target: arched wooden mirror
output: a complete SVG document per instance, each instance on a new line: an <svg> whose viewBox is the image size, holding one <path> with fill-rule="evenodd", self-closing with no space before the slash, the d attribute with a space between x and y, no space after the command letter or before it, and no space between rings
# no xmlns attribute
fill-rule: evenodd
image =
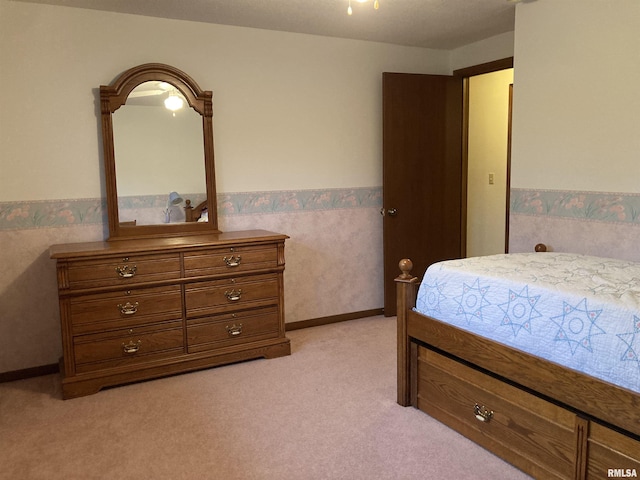
<svg viewBox="0 0 640 480"><path fill-rule="evenodd" d="M153 63L134 67L121 74L110 86L100 86L102 128L110 240L155 236L168 236L218 232L213 139L212 92L201 90L194 80L182 71L168 65Z"/></svg>

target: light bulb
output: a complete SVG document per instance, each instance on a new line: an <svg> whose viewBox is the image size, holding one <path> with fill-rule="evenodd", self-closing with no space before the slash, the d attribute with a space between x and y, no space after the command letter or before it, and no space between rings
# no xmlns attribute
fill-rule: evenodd
<svg viewBox="0 0 640 480"><path fill-rule="evenodd" d="M349 3L347 11L348 15L352 15L353 13L352 7L351 4L351 0L349 0ZM377 10L379 9L379 0L374 0L374 9ZM370 0L354 0L357 1L359 3L365 3L369 1Z"/></svg>
<svg viewBox="0 0 640 480"><path fill-rule="evenodd" d="M175 112L177 110L183 107L183 101L180 97L175 94L171 94L166 100L165 98L164 104L166 108L170 110Z"/></svg>

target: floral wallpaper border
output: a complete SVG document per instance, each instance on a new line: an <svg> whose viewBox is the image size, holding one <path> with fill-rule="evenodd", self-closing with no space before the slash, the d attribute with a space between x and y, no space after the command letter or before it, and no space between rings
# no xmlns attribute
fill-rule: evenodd
<svg viewBox="0 0 640 480"><path fill-rule="evenodd" d="M569 218L612 223L640 224L640 194L628 193L614 193L544 190L512 189L510 200L510 213L515 214Z"/></svg>
<svg viewBox="0 0 640 480"><path fill-rule="evenodd" d="M365 188L286 191L260 192L249 192L218 194L218 212L219 216L295 212L333 209L382 207L382 187ZM106 199L75 199L65 200L10 202L0 202L0 230L43 228L107 223L106 206ZM158 203L156 196L150 196L148 203L152 205ZM140 205L136 202L126 202L125 208ZM143 204L148 202L141 200Z"/></svg>
<svg viewBox="0 0 640 480"><path fill-rule="evenodd" d="M510 213L513 214L569 218L611 223L640 224L640 194L630 193L610 193L549 190L511 189ZM312 190L226 193L218 195L218 212L220 216L299 212L332 209L382 207L382 187L365 188ZM11 202L0 202L0 230L44 228L91 224L107 224L105 199L74 199L62 200ZM152 203L157 203L157 198L150 197Z"/></svg>
<svg viewBox="0 0 640 480"><path fill-rule="evenodd" d="M35 228L69 226L81 224L104 224L108 223L106 212L106 199L75 199L73 200L31 201L17 202L6 202L0 203L0 230L28 229Z"/></svg>

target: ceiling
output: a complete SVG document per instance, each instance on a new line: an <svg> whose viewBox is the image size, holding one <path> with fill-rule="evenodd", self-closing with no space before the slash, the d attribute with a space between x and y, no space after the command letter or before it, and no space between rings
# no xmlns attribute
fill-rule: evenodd
<svg viewBox="0 0 640 480"><path fill-rule="evenodd" d="M514 30L515 4L520 0L379 0L379 10L373 9L373 0L361 3L357 0L351 0L353 15L347 15L348 0L17 0L27 2L74 7L174 19L240 26L309 34L373 41L409 46L448 50Z"/></svg>

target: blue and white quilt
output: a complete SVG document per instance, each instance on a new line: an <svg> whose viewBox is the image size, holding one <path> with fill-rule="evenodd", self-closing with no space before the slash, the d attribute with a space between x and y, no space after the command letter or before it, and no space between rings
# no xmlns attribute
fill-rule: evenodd
<svg viewBox="0 0 640 480"><path fill-rule="evenodd" d="M495 255L440 262L429 266L420 285L415 309L420 313L617 385L640 393L640 263L574 254L549 252Z"/></svg>

